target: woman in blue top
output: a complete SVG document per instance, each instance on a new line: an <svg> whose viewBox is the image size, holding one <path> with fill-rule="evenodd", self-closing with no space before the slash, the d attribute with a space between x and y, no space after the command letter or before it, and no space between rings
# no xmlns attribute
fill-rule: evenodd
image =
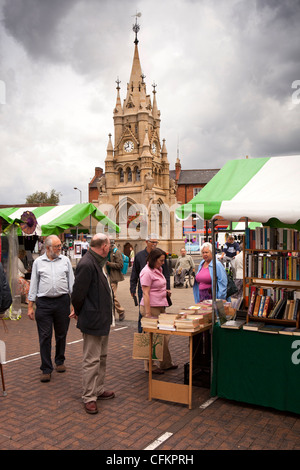
<svg viewBox="0 0 300 470"><path fill-rule="evenodd" d="M210 242L205 242L201 248L201 252L203 259L200 264L197 273L195 277L195 282L193 288L194 298L196 303L203 301L203 300L212 299L213 281L213 273L212 250L212 246ZM216 298L219 299L226 299L227 293L227 275L224 267L220 261L216 260L216 275L217 279Z"/></svg>

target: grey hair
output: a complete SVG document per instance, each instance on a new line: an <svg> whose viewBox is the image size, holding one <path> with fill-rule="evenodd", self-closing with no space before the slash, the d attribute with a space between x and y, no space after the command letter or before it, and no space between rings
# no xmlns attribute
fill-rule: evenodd
<svg viewBox="0 0 300 470"><path fill-rule="evenodd" d="M201 254L204 248L208 248L211 253L212 253L212 244L209 242L204 242L201 247L200 250Z"/></svg>
<svg viewBox="0 0 300 470"><path fill-rule="evenodd" d="M107 235L102 233L98 233L93 236L93 237L90 244L91 247L100 247L105 244L109 244L110 242L110 241Z"/></svg>
<svg viewBox="0 0 300 470"><path fill-rule="evenodd" d="M49 235L45 240L45 247L48 248L46 247L51 247L52 245L53 238L57 238L60 239L56 236L58 235Z"/></svg>

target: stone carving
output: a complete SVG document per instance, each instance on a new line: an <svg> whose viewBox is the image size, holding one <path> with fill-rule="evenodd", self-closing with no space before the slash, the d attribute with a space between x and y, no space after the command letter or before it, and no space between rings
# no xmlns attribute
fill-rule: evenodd
<svg viewBox="0 0 300 470"><path fill-rule="evenodd" d="M152 190L154 183L154 178L152 176L151 172L149 171L145 178L145 190Z"/></svg>
<svg viewBox="0 0 300 470"><path fill-rule="evenodd" d="M170 193L172 194L176 194L177 188L177 187L176 183L174 179L170 179L170 185L169 183Z"/></svg>
<svg viewBox="0 0 300 470"><path fill-rule="evenodd" d="M106 191L106 181L105 176L102 176L97 183L97 188L100 194L102 192L105 193Z"/></svg>

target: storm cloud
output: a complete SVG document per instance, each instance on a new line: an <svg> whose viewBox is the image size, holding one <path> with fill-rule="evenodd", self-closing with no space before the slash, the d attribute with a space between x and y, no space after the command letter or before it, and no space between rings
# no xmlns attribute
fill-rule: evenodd
<svg viewBox="0 0 300 470"><path fill-rule="evenodd" d="M113 110L116 98L116 78L121 79L121 99L125 98L132 63L134 34L132 28L136 13L140 11L139 53L148 93L151 94L153 81L157 84L157 100L161 115L161 137L166 139L170 169L174 168L178 150L183 169L202 168L219 168L230 159L237 158L300 154L300 93L296 93L300 77L300 6L298 0L271 1L221 0L141 0L135 4L129 0L0 0L0 90L5 99L0 100L0 148L1 172L0 203L7 204L23 203L29 193L54 189L62 193L61 204L78 202L78 194L72 187L82 188L84 202L88 197L87 188L96 166L104 167L108 134L113 132Z"/></svg>

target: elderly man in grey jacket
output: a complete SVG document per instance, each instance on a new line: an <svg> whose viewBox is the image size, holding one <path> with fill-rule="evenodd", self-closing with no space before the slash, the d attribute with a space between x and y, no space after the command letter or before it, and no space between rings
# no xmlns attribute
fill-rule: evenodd
<svg viewBox="0 0 300 470"><path fill-rule="evenodd" d="M118 282L123 281L125 277L121 271L123 267L123 260L121 252L117 248L113 239L110 239L110 250L108 256L108 260L106 264L112 290L113 290L114 300L115 313L118 313L119 321L123 321L125 318L125 309L121 305L117 297L117 292Z"/></svg>

